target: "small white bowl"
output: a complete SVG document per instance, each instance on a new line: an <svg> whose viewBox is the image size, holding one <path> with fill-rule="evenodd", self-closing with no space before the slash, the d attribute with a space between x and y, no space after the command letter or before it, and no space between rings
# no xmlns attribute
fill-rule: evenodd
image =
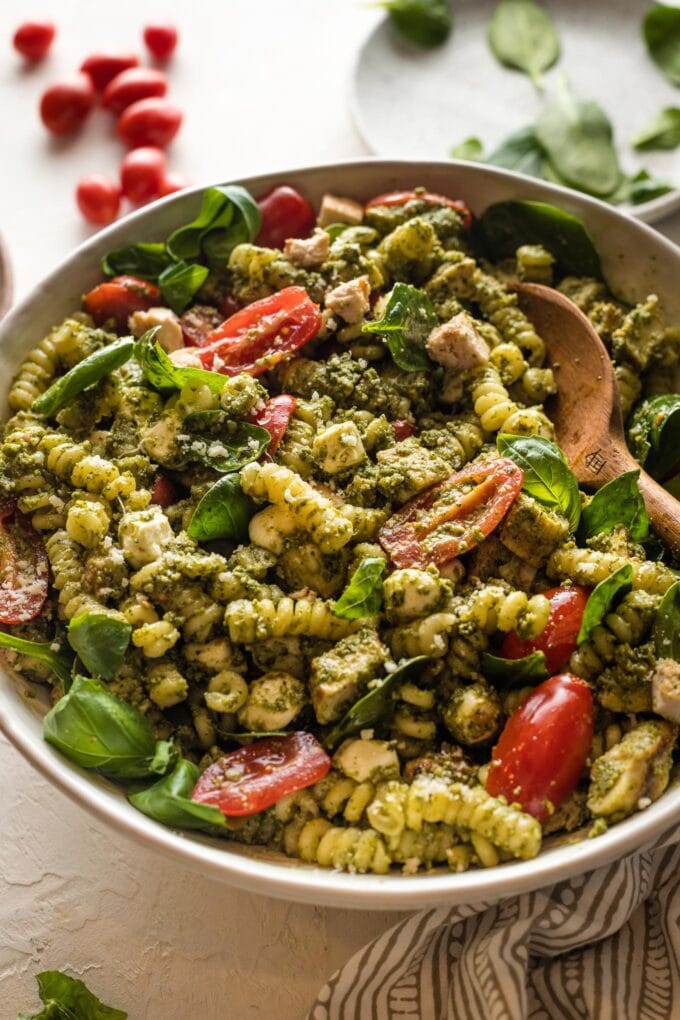
<svg viewBox="0 0 680 1020"><path fill-rule="evenodd" d="M0 668L0 727L33 766L75 801L117 829L197 870L248 890L295 901L342 907L403 910L446 904L494 900L537 888L608 863L655 839L680 819L680 790L674 785L659 801L595 839L552 838L537 859L457 875L446 872L408 877L397 873L384 876L342 874L303 864L263 848L249 847L165 828L135 810L116 785L73 765L42 740L42 717L47 703L43 690ZM421 162L365 160L280 172L241 181L256 197L282 181L299 188L315 204L326 190L362 200L386 191L423 185L433 191L464 199L477 215L493 202L516 197L556 203L584 220L601 255L607 279L616 292L634 301L653 291L659 294L669 321L680 320L680 249L651 229L604 204L576 193L502 170L461 162ZM6 384L22 357L57 323L79 305L81 294L101 279L99 259L108 250L142 240L159 240L196 214L202 187L166 198L95 235L72 254L6 317L0 328L0 359Z"/></svg>

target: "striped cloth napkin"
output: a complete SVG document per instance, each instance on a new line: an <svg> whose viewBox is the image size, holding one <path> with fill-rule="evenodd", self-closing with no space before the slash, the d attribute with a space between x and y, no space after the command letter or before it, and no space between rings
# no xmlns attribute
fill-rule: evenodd
<svg viewBox="0 0 680 1020"><path fill-rule="evenodd" d="M668 832L648 848L595 871L489 906L484 903L423 911L394 926L355 955L324 985L307 1020L669 1020L680 1017L680 880L680 832Z"/></svg>

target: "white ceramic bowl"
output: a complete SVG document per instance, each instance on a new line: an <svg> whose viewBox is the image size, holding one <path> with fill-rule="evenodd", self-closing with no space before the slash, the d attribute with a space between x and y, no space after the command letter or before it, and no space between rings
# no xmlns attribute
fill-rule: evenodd
<svg viewBox="0 0 680 1020"><path fill-rule="evenodd" d="M680 818L680 789L673 788L651 807L617 825L597 839L579 841L551 840L537 859L456 875L445 872L407 877L397 873L385 876L343 874L305 865L262 848L249 848L199 835L188 835L159 825L129 806L122 791L110 782L69 763L42 739L40 691L0 668L0 727L33 766L75 801L123 833L213 877L265 895L318 904L369 909L414 909L426 906L492 900L533 889L604 864L654 840ZM464 199L476 214L498 200L521 198L551 201L583 218L603 258L604 270L613 289L632 300L657 291L669 318L680 322L680 249L649 228L606 205L564 189L507 172L474 164L365 160L276 173L240 181L257 196L283 181L299 188L315 203L326 190L364 200L380 192L423 185L431 190ZM10 374L28 350L80 303L80 295L100 279L99 259L107 250L141 240L159 240L194 215L200 201L201 187L167 198L98 233L64 261L5 319L0 329L0 355L6 387Z"/></svg>

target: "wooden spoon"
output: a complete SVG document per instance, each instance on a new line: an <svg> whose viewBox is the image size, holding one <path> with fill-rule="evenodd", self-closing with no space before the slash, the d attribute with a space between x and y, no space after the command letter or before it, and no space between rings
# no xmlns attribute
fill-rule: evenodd
<svg viewBox="0 0 680 1020"><path fill-rule="evenodd" d="M588 319L571 300L550 287L526 283L517 286L520 306L543 339L553 368L558 391L548 411L556 429L556 438L580 484L597 489L622 474L640 467L626 446L621 409L613 366L604 345ZM639 484L650 520L655 531L680 559L680 503L641 469Z"/></svg>

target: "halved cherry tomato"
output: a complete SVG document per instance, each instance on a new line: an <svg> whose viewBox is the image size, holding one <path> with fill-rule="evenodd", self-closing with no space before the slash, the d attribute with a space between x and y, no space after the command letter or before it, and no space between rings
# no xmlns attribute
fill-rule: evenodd
<svg viewBox="0 0 680 1020"><path fill-rule="evenodd" d="M72 133L79 129L92 107L94 100L94 92L90 78L81 72L55 82L44 91L40 103L40 115L44 125L52 134L60 136Z"/></svg>
<svg viewBox="0 0 680 1020"><path fill-rule="evenodd" d="M98 326L111 319L115 320L118 330L126 329L129 315L136 311L148 309L160 302L160 290L154 284L130 275L122 275L100 284L83 296L83 307L92 317Z"/></svg>
<svg viewBox="0 0 680 1020"><path fill-rule="evenodd" d="M288 394L282 394L268 399L263 408L251 416L250 421L264 428L270 433L271 439L266 452L271 456L275 452L280 443L297 406L297 398Z"/></svg>
<svg viewBox="0 0 680 1020"><path fill-rule="evenodd" d="M282 185L275 188L257 200L262 216L261 228L255 243L261 246L272 248L282 248L286 239L296 237L307 237L311 232L317 219L313 207L298 191L288 185Z"/></svg>
<svg viewBox="0 0 680 1020"><path fill-rule="evenodd" d="M49 568L48 559L42 537L32 526L30 520L16 509L16 501L10 500L0 505L0 624L16 624L32 620L39 614L46 599L48 591Z"/></svg>
<svg viewBox="0 0 680 1020"><path fill-rule="evenodd" d="M554 674L566 666L571 655L577 647L577 639L586 605L590 594L589 589L574 585L567 587L559 587L547 590L543 594L550 600L551 608L547 624L539 636L530 640L521 640L514 631L507 634L501 647L501 656L512 659L522 658L536 651L544 652L547 672Z"/></svg>
<svg viewBox="0 0 680 1020"><path fill-rule="evenodd" d="M88 222L97 225L105 225L115 220L118 215L120 207L121 190L118 184L104 175L95 173L81 178L76 188L76 200L81 213Z"/></svg>
<svg viewBox="0 0 680 1020"><path fill-rule="evenodd" d="M573 791L581 776L591 749L594 713L592 693L585 680L564 672L544 681L529 694L510 717L494 749L486 783L486 790L494 796L504 795L508 801L519 803L523 809L543 822Z"/></svg>
<svg viewBox="0 0 680 1020"><path fill-rule="evenodd" d="M294 732L289 735L262 739L225 755L205 770L198 781L192 795L193 801L214 805L227 817L252 815L273 805L283 797L314 784L325 777L330 769L331 761L314 736L305 732Z"/></svg>
<svg viewBox="0 0 680 1020"><path fill-rule="evenodd" d="M161 71L154 69L135 67L126 69L112 79L105 88L102 97L102 106L116 114L120 113L127 107L133 103L144 98L165 96L168 88L167 78Z"/></svg>
<svg viewBox="0 0 680 1020"><path fill-rule="evenodd" d="M228 375L236 375L245 371L254 376L263 373L294 353L317 334L321 324L321 315L318 305L312 302L303 287L291 286L241 309L225 321L207 337L199 355L204 367Z"/></svg>
<svg viewBox="0 0 680 1020"><path fill-rule="evenodd" d="M89 76L96 91L103 92L111 80L124 71L137 66L139 62L136 54L112 54L96 53L85 59L81 65L79 70Z"/></svg>
<svg viewBox="0 0 680 1020"><path fill-rule="evenodd" d="M472 217L469 209L465 203L460 200L454 200L440 194L410 190L411 191L397 191L381 194L373 198L366 204L365 209L367 210L376 206L383 206L402 205L409 201L420 200L435 205L444 205L452 208L461 214L464 227L469 227Z"/></svg>
<svg viewBox="0 0 680 1020"><path fill-rule="evenodd" d="M524 472L508 458L498 458L481 463L472 464L420 495L413 498L384 524L379 533L379 541L397 567L425 567L430 564L441 565L474 548L500 523L522 488Z"/></svg>
<svg viewBox="0 0 680 1020"><path fill-rule="evenodd" d="M118 120L116 128L119 137L128 147L153 146L165 147L170 143L177 133L182 122L183 115L180 109L163 97L150 97L136 101L123 110Z"/></svg>
<svg viewBox="0 0 680 1020"><path fill-rule="evenodd" d="M121 188L124 195L133 202L139 204L149 201L159 196L166 169L166 158L163 150L153 146L146 146L130 150L124 157L121 163L120 172Z"/></svg>
<svg viewBox="0 0 680 1020"><path fill-rule="evenodd" d="M170 479L166 476L161 474L156 479L152 487L151 494L151 503L158 505L164 508L172 505L178 501L179 497L176 487Z"/></svg>
<svg viewBox="0 0 680 1020"><path fill-rule="evenodd" d="M212 305L197 304L188 309L179 317L185 345L190 346L202 346L214 330L223 323L224 318L219 309Z"/></svg>
<svg viewBox="0 0 680 1020"><path fill-rule="evenodd" d="M415 434L415 426L405 420L397 420L390 423L394 432L396 441L399 442Z"/></svg>
<svg viewBox="0 0 680 1020"><path fill-rule="evenodd" d="M168 24L156 24L147 25L144 29L143 36L146 45L150 53L159 61L165 61L169 59L177 45L178 37L178 32L174 25Z"/></svg>
<svg viewBox="0 0 680 1020"><path fill-rule="evenodd" d="M13 46L27 61L38 62L45 57L53 41L56 31L54 24L50 22L31 21L23 23L16 31L13 38Z"/></svg>

